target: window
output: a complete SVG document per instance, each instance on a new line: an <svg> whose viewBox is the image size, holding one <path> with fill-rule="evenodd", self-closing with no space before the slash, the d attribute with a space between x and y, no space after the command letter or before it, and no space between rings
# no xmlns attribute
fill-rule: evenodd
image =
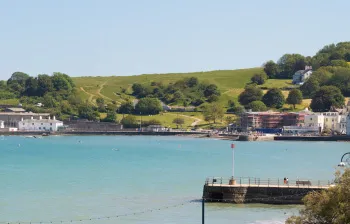
<svg viewBox="0 0 350 224"><path fill-rule="evenodd" d="M25 125L25 123L22 124Z"/></svg>
<svg viewBox="0 0 350 224"><path fill-rule="evenodd" d="M41 127L39 127L39 130L41 130Z"/></svg>
<svg viewBox="0 0 350 224"><path fill-rule="evenodd" d="M312 120L312 118L309 119Z"/></svg>
<svg viewBox="0 0 350 224"><path fill-rule="evenodd" d="M52 126L52 123L49 124Z"/></svg>
<svg viewBox="0 0 350 224"><path fill-rule="evenodd" d="M43 123L40 124L43 125Z"/></svg>
<svg viewBox="0 0 350 224"><path fill-rule="evenodd" d="M326 118L326 121L328 121L328 118Z"/></svg>
<svg viewBox="0 0 350 224"><path fill-rule="evenodd" d="M34 125L34 123L31 124Z"/></svg>

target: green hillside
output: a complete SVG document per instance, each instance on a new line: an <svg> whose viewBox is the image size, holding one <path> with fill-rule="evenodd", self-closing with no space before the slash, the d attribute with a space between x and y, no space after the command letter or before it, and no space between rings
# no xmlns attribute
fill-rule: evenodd
<svg viewBox="0 0 350 224"><path fill-rule="evenodd" d="M133 98L130 96L131 92L131 87L133 83L142 83L140 84L150 83L154 81L166 84L188 77L196 77L201 81L216 84L222 93L221 101L226 103L228 99L237 98L240 92L242 92L244 87L250 80L254 73L262 72L262 68L252 68L250 69L228 70L222 70L205 72L183 73L153 74L147 74L135 76L123 76L101 77L81 77L73 78L80 96L92 102L98 97L102 97L107 101L115 100L119 103L128 98Z"/></svg>

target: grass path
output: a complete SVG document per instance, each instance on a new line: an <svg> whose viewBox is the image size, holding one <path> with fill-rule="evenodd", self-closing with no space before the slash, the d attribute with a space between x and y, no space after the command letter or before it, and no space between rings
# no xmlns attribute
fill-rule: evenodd
<svg viewBox="0 0 350 224"><path fill-rule="evenodd" d="M179 115L185 117L192 119L194 119L196 120L192 123L191 124L192 127L196 126L196 125L202 121L203 121L203 120L196 117L189 116L187 115L181 115L183 114Z"/></svg>
<svg viewBox="0 0 350 224"><path fill-rule="evenodd" d="M80 90L84 92L85 94L89 95L88 101L90 102L94 102L92 100L95 95L92 94L86 91L85 90L83 87L80 87Z"/></svg>
<svg viewBox="0 0 350 224"><path fill-rule="evenodd" d="M104 87L107 82L105 82L101 84L99 88L96 92L97 94L103 98L105 98L112 101L114 100L102 94L101 91Z"/></svg>

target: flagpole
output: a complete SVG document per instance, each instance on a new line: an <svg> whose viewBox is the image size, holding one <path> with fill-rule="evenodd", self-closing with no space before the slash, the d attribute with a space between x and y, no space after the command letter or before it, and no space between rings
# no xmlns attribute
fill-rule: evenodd
<svg viewBox="0 0 350 224"><path fill-rule="evenodd" d="M232 147L232 179L234 179L234 147Z"/></svg>
<svg viewBox="0 0 350 224"><path fill-rule="evenodd" d="M229 184L231 185L235 185L236 182L234 178L235 174L234 173L234 152L235 144L231 144L232 152L232 177Z"/></svg>

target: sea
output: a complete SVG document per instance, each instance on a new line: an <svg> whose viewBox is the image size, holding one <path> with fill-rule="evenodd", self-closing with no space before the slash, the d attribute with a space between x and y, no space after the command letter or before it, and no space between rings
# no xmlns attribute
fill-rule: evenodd
<svg viewBox="0 0 350 224"><path fill-rule="evenodd" d="M276 178L323 180L333 180L335 171L342 155L349 150L350 143L342 142L284 142L280 141L262 142L236 142L205 138L145 136L53 136L38 138L31 138L19 136L0 136L0 223L89 223L93 224L106 223L149 223L153 224L174 223L201 223L202 211L201 197L206 177L220 177L229 178L232 174L232 153L231 144L235 143L234 176L239 177ZM224 224L228 223L243 224L282 224L290 215L297 215L302 206L298 205L229 204L205 203L205 223Z"/></svg>

